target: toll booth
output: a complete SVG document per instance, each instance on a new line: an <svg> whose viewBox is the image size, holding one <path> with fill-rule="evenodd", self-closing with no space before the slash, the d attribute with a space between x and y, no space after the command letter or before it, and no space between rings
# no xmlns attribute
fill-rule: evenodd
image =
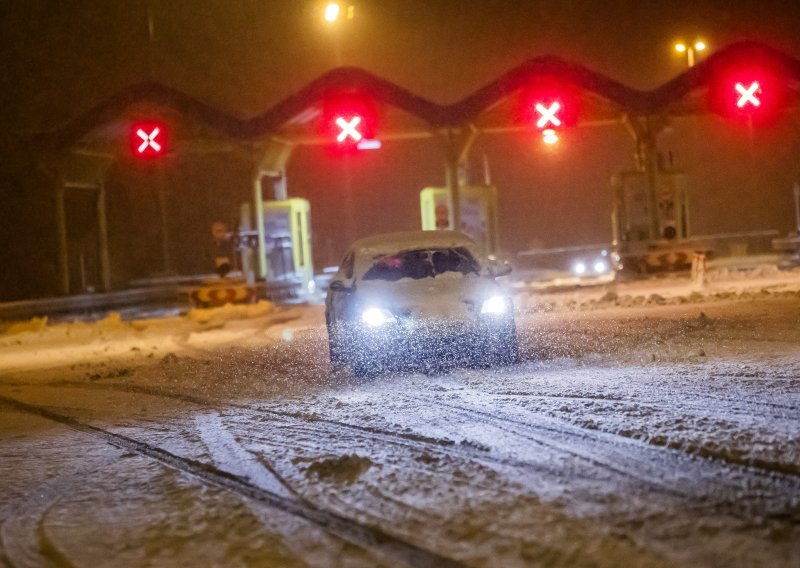
<svg viewBox="0 0 800 568"><path fill-rule="evenodd" d="M612 177L612 185L614 193L613 226L613 239L623 247L648 240L649 223L648 206L648 182L646 173L637 171L626 171ZM682 172L669 170L660 170L657 176L657 214L660 237L667 240L688 238L688 207L685 177Z"/></svg>
<svg viewBox="0 0 800 568"><path fill-rule="evenodd" d="M622 260L623 268L630 271L645 273L675 270L689 268L695 249L683 241L689 237L689 220L687 192L684 174L680 171L661 169L657 172L655 202L657 209L658 239L650 239L649 188L647 173L639 171L626 171L613 176L611 182L614 198L612 217L613 244Z"/></svg>
<svg viewBox="0 0 800 568"><path fill-rule="evenodd" d="M299 198L291 198L283 201L263 201L263 224L259 223L259 229L263 228L263 233L257 236L258 275L269 283L278 283L295 282L300 286L302 292L310 291L313 281L313 267L310 225L310 205L307 200Z"/></svg>
<svg viewBox="0 0 800 568"><path fill-rule="evenodd" d="M495 186L483 185L472 185L460 187L461 230L471 237L478 245L483 255L495 253L497 249L497 192ZM421 217L423 230L447 230L451 228L450 217L451 206L448 188L434 187L427 187L420 192Z"/></svg>

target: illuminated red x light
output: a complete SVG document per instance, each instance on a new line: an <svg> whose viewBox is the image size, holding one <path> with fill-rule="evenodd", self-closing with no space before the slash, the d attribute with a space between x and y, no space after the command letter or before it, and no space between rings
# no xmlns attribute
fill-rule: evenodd
<svg viewBox="0 0 800 568"><path fill-rule="evenodd" d="M537 128L545 128L549 123L556 127L561 126L562 122L555 114L560 110L561 106L559 102L553 102L547 107L541 103L536 103L535 108L540 116L536 123Z"/></svg>
<svg viewBox="0 0 800 568"><path fill-rule="evenodd" d="M363 137L357 128L361 122L361 116L355 116L348 121L341 116L336 118L335 123L339 126L341 130L337 137L337 143L343 143L349 139L355 142L361 141Z"/></svg>
<svg viewBox="0 0 800 568"><path fill-rule="evenodd" d="M137 158L142 159L146 159L159 158L163 157L169 148L169 131L163 122L156 120L151 121L142 121L132 124L129 133L129 144L131 153Z"/></svg>
<svg viewBox="0 0 800 568"><path fill-rule="evenodd" d="M740 96L737 102L737 107L742 108L748 105L751 105L758 108L761 104L761 101L756 97L756 93L761 93L760 82L754 81L747 88L740 82L736 83L735 89Z"/></svg>
<svg viewBox="0 0 800 568"><path fill-rule="evenodd" d="M162 150L162 144L157 140L161 132L161 128L157 126L147 131L143 128L138 128L136 134L141 141L137 148L138 154L152 153L159 154Z"/></svg>

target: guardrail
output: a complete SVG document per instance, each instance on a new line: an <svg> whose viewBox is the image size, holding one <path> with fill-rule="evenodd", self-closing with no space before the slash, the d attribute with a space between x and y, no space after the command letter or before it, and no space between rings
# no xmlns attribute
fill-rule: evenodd
<svg viewBox="0 0 800 568"><path fill-rule="evenodd" d="M27 319L31 317L87 311L95 311L139 305L149 305L168 302L175 303L178 299L179 294L177 286L163 286L150 288L142 288L104 293L97 293L0 303L0 320L8 320Z"/></svg>
<svg viewBox="0 0 800 568"><path fill-rule="evenodd" d="M87 312L99 312L139 306L157 306L162 305L191 307L190 294L194 287L186 284L201 281L196 277L179 277L168 283L152 280L153 286L103 293L95 293L0 303L0 321L9 321L29 319L33 317L76 314ZM288 282L257 283L258 299L266 299L277 304L294 303L303 300L305 291L299 282L287 281Z"/></svg>

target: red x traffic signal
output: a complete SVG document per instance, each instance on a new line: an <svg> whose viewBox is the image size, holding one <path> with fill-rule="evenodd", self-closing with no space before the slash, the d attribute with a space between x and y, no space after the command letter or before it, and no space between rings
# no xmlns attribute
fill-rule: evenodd
<svg viewBox="0 0 800 568"><path fill-rule="evenodd" d="M168 147L168 133L164 124L157 122L150 121L146 122L140 122L133 125L130 131L130 137L131 151L136 157L145 159L159 157L165 154Z"/></svg>
<svg viewBox="0 0 800 568"><path fill-rule="evenodd" d="M321 122L321 130L324 137L330 140L332 146L339 151L374 149L380 147L380 143L376 140L378 114L375 105L369 97L359 94L350 93L342 95L334 95L327 97L324 101Z"/></svg>

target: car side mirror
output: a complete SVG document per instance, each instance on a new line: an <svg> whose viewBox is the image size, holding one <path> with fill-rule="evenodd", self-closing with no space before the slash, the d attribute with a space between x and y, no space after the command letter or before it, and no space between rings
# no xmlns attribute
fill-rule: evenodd
<svg viewBox="0 0 800 568"><path fill-rule="evenodd" d="M488 275L494 278L505 276L512 272L512 268L510 264L506 259L502 261L493 257L489 257L487 265Z"/></svg>
<svg viewBox="0 0 800 568"><path fill-rule="evenodd" d="M352 284L348 285L348 284L341 280L332 280L328 286L329 290L337 291L341 291L348 292L352 290Z"/></svg>

